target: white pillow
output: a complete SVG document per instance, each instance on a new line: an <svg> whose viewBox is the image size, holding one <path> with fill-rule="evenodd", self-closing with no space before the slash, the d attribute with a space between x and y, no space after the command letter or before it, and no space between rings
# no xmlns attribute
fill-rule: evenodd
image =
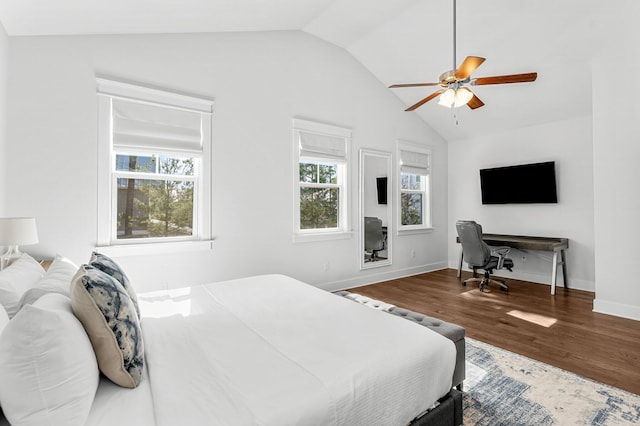
<svg viewBox="0 0 640 426"><path fill-rule="evenodd" d="M41 280L37 282L35 286L27 290L22 296L17 306L17 310L20 310L24 305L33 303L45 294L53 292L63 294L69 297L69 293L71 281L78 269L74 263L62 256L57 255Z"/></svg>
<svg viewBox="0 0 640 426"><path fill-rule="evenodd" d="M71 281L79 267L68 259L60 255L56 255L52 263L41 280L37 283L37 287L52 288L59 288L65 291L69 294L70 286Z"/></svg>
<svg viewBox="0 0 640 426"><path fill-rule="evenodd" d="M11 318L17 313L19 300L22 294L35 285L44 275L45 271L39 263L29 255L25 253L8 267L0 271L0 304L2 304Z"/></svg>
<svg viewBox="0 0 640 426"><path fill-rule="evenodd" d="M32 305L25 306L9 323L0 336L0 403L7 419L11 424L28 425L82 425L86 423L99 381L99 372L91 344L82 326L73 314L69 297L53 293L42 297Z"/></svg>

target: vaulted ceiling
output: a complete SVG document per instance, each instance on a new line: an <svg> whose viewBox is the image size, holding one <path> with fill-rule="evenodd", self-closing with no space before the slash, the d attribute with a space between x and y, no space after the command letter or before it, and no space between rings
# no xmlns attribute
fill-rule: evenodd
<svg viewBox="0 0 640 426"><path fill-rule="evenodd" d="M441 73L453 68L453 0L401 0L372 2L367 0L1 0L0 5L0 20L10 36L37 35L213 32L246 31L301 30L346 49L386 86L395 83L435 82ZM634 20L628 15L635 0L545 0L525 1L503 0L457 0L457 64L469 55L482 56L488 59L472 76L477 77L538 71L538 81L531 83L475 87L474 91L486 106L473 111L466 107L451 110L430 102L410 114L417 114L448 141L591 114L591 61L615 46L616 37L625 37ZM393 91L407 107L434 91L433 87L397 89Z"/></svg>

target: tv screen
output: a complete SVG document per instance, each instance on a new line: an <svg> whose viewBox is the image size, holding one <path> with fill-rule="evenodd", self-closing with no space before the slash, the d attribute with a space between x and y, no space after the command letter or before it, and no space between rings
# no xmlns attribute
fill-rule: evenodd
<svg viewBox="0 0 640 426"><path fill-rule="evenodd" d="M555 167L555 162L546 162L485 169L480 169L480 176L482 204L523 204L546 203L557 203L557 197Z"/></svg>
<svg viewBox="0 0 640 426"><path fill-rule="evenodd" d="M378 205L379 204L387 204L387 177L376 177Z"/></svg>

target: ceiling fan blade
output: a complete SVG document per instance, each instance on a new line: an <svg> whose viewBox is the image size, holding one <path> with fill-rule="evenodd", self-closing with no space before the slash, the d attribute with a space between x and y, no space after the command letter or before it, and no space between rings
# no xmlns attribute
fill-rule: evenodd
<svg viewBox="0 0 640 426"><path fill-rule="evenodd" d="M485 58L472 56L467 56L455 73L455 78L463 80L467 78L485 61Z"/></svg>
<svg viewBox="0 0 640 426"><path fill-rule="evenodd" d="M388 87L391 88L398 88L413 87L432 86L436 86L440 84L438 83L417 83L413 84L395 84Z"/></svg>
<svg viewBox="0 0 640 426"><path fill-rule="evenodd" d="M474 93L474 95L470 101L467 104L468 107L473 110L483 106L485 105Z"/></svg>
<svg viewBox="0 0 640 426"><path fill-rule="evenodd" d="M412 111L416 109L439 95L445 91L443 90L437 90L437 91L428 96L417 103L406 109L404 110L407 111Z"/></svg>
<svg viewBox="0 0 640 426"><path fill-rule="evenodd" d="M537 72L531 72L533 73L528 73L508 75L488 77L480 77L472 80L471 83L473 85L479 85L502 84L514 83L527 82L534 82L537 78Z"/></svg>

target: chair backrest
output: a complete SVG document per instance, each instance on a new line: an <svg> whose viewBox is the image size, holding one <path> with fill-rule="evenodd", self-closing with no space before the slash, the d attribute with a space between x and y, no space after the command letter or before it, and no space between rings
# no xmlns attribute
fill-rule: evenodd
<svg viewBox="0 0 640 426"><path fill-rule="evenodd" d="M372 250L380 250L384 249L384 239L382 227L382 220L376 217L364 217L365 223L365 250L369 251Z"/></svg>
<svg viewBox="0 0 640 426"><path fill-rule="evenodd" d="M460 242L463 248L464 258L471 267L476 266L480 267L488 263L491 257L491 250L487 244L483 241L482 236L483 234L481 225L473 221L467 221L461 220L456 222L456 228Z"/></svg>

